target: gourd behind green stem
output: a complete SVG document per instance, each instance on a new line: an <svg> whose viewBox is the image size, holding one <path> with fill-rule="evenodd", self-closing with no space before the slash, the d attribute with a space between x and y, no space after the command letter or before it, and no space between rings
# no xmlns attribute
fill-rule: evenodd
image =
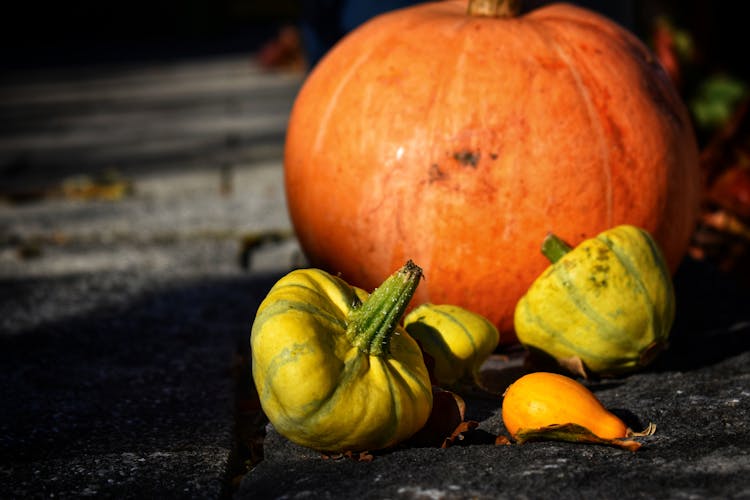
<svg viewBox="0 0 750 500"><path fill-rule="evenodd" d="M443 387L453 386L461 383L480 386L479 369L499 343L499 332L495 326L482 316L458 306L445 304L422 304L407 315L404 320L404 326L408 333L420 343L422 348L434 361L433 375L436 382Z"/></svg>

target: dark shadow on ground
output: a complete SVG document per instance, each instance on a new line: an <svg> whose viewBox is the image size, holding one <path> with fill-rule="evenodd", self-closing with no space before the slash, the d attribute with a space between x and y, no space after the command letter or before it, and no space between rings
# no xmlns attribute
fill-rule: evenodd
<svg viewBox="0 0 750 500"><path fill-rule="evenodd" d="M176 286L159 287L125 300L71 318L61 311L62 319L41 324L30 329L0 336L0 367L3 383L0 387L3 410L0 414L0 468L12 471L9 487L33 485L33 494L80 492L87 481L95 483L98 491L106 496L124 494L132 499L140 487L146 497L161 489L158 483L149 484L148 479L164 476L175 484L194 482L211 475L201 469L201 454L222 446L233 449L230 463L212 464L221 469L222 488L227 484L224 474L232 474L244 458L236 447L233 424L238 360L247 348L250 329L256 308L278 276L269 274L195 280ZM123 475L138 475L121 462L121 456L151 457L156 454L185 453L196 457L195 462L185 464L186 470L141 472L142 484L134 486L123 480ZM67 286L92 277L68 276L27 285L15 299L17 307L52 307L34 303L33 286ZM97 470L63 470L69 464L88 459L102 469L113 469L97 480L90 478ZM1 299L13 297L13 281L0 281Z"/></svg>
<svg viewBox="0 0 750 500"><path fill-rule="evenodd" d="M669 349L660 355L650 369L658 371L671 370L688 371L717 363L727 358L750 350L750 290L743 285L740 277L732 276L722 272L710 263L692 260L688 258L683 263L674 278L676 298L676 311L675 322L671 333Z"/></svg>

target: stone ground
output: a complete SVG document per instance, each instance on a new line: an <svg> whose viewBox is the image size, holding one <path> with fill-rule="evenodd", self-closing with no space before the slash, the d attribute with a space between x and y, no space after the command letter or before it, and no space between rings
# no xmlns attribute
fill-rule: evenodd
<svg viewBox="0 0 750 500"><path fill-rule="evenodd" d="M590 383L601 400L634 427L656 422L657 430L636 453L601 446L543 442L496 447L494 437L503 433L498 392L522 370L517 363L490 362L483 375L497 394L481 398L467 394L468 417L480 425L449 449L409 446L375 454L371 462L327 458L289 443L265 424L253 399L245 361L249 330L256 307L274 281L303 261L286 217L282 179L282 148L286 120L301 79L299 74L263 72L246 55L152 64L22 72L0 78L0 330L0 498L84 497L173 498L750 498L750 294L706 264L686 261L677 276L678 314L672 346L649 371L623 378Z"/></svg>

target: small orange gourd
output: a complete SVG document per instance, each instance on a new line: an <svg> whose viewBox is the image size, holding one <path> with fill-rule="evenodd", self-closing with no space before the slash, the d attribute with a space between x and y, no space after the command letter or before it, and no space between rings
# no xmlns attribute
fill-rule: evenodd
<svg viewBox="0 0 750 500"><path fill-rule="evenodd" d="M588 431L601 440L608 441L653 433L653 425L642 433L635 433L618 417L606 409L590 390L572 378L558 374L545 372L535 372L522 377L509 386L504 395L502 410L502 417L507 431L517 440L528 431L537 431L550 428L558 428L571 424Z"/></svg>

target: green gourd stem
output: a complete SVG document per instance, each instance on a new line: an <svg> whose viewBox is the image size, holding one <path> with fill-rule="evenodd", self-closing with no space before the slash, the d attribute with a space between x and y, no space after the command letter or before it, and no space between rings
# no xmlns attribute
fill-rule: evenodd
<svg viewBox="0 0 750 500"><path fill-rule="evenodd" d="M541 252L554 264L566 254L572 250L572 247L567 244L554 234L550 233L546 237L543 242Z"/></svg>
<svg viewBox="0 0 750 500"><path fill-rule="evenodd" d="M398 271L392 275L365 300L360 306L353 308L349 314L346 335L350 342L366 354L378 356L387 354L389 350L390 339L406 309L423 275L422 269L410 260Z"/></svg>
<svg viewBox="0 0 750 500"><path fill-rule="evenodd" d="M504 18L510 18L515 17L519 14L521 7L521 0L470 0L467 11L470 16L480 16Z"/></svg>

